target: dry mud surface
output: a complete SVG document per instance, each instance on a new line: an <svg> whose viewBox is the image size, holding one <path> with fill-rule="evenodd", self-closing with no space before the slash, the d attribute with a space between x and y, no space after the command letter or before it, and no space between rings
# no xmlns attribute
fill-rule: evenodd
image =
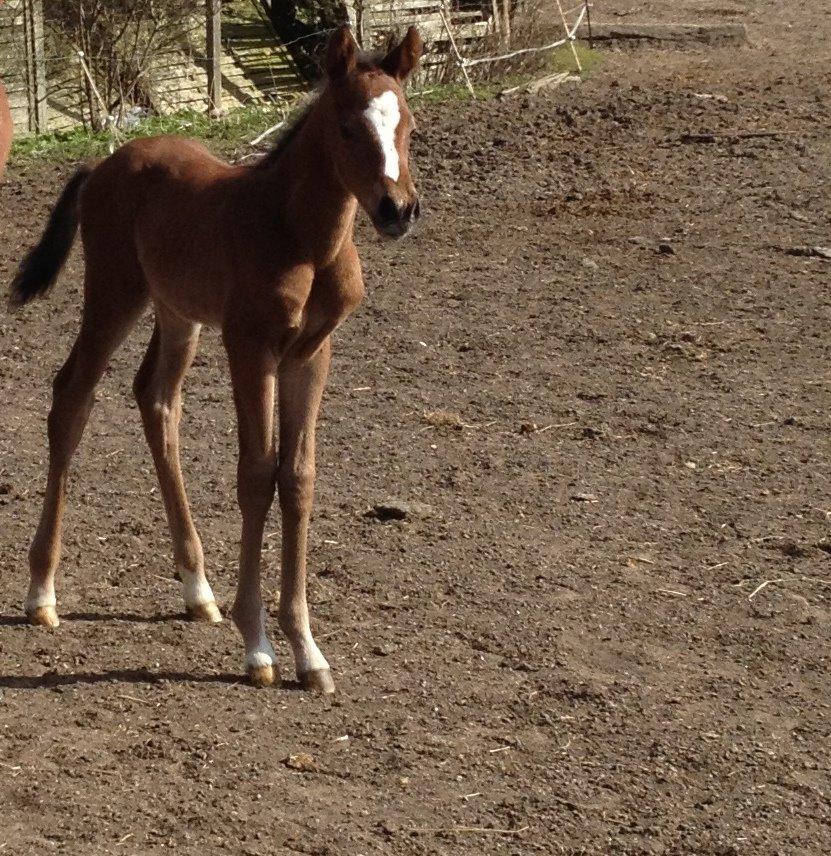
<svg viewBox="0 0 831 856"><path fill-rule="evenodd" d="M831 521L829 261L785 253L796 245L829 245L829 16L823 3L608 4L608 11L747 21L752 43L743 50L612 53L591 81L534 100L421 108L415 154L428 215L415 238L386 247L361 228L369 296L340 333L320 428L317 502L311 542L311 595L315 629L340 683L336 699L323 702L287 687L256 692L241 681L241 645L230 622L209 628L184 622L156 483L129 388L150 330L146 321L112 362L74 470L59 594L63 625L54 633L20 623L27 548L41 503L49 384L78 327L80 263L77 253L52 298L0 323L0 853L413 854L825 854L831 849L830 766ZM238 527L234 490L235 430L226 369L217 335L208 331L186 387L182 458L213 584L223 608L233 595ZM0 276L5 282L37 232L69 167L12 165L0 195ZM391 496L428 505L405 521L375 522L364 511ZM274 603L280 522L272 515L266 545L270 603ZM302 752L314 758L310 769L294 769L285 759ZM284 676L291 676L288 646L278 643Z"/></svg>

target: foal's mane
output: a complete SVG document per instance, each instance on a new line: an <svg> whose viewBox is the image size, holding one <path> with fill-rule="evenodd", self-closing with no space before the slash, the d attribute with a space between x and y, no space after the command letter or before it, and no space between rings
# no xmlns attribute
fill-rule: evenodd
<svg viewBox="0 0 831 856"><path fill-rule="evenodd" d="M306 122L312 110L328 82L325 78L314 94L303 107L287 120L287 125L270 150L252 165L252 169L270 168L280 159ZM381 69L381 63L385 55L384 51L361 51L358 55L356 61L356 70L364 72Z"/></svg>
<svg viewBox="0 0 831 856"><path fill-rule="evenodd" d="M297 135L306 122L312 109L318 100L319 94L310 99L308 103L289 119L287 127L283 130L272 148L252 165L253 169L267 168L275 164L282 156L292 141Z"/></svg>

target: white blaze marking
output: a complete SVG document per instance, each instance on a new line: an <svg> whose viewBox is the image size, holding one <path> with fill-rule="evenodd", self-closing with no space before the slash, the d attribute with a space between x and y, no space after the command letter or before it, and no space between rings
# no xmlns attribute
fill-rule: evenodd
<svg viewBox="0 0 831 856"><path fill-rule="evenodd" d="M374 129L380 142L384 158L384 174L394 181L398 180L400 172L398 152L395 143L395 133L401 118L397 94L391 90L387 91L372 99L363 114Z"/></svg>

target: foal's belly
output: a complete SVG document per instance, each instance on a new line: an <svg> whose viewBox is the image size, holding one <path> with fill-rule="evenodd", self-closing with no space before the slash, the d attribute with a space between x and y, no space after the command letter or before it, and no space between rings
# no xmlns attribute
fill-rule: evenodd
<svg viewBox="0 0 831 856"><path fill-rule="evenodd" d="M151 297L154 303L163 305L180 316L196 323L217 327L221 326L226 298L227 286L219 270L220 253L209 251L202 241L197 242L190 238L187 231L162 234L152 232L137 235L137 246L138 256Z"/></svg>

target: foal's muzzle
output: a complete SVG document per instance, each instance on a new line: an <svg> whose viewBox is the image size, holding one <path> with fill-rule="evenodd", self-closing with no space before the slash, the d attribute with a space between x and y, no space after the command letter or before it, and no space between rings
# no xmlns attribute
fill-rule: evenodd
<svg viewBox="0 0 831 856"><path fill-rule="evenodd" d="M413 201L399 205L388 194L381 198L374 221L379 232L386 236L393 238L399 238L406 234L420 216L420 204L418 198L414 196Z"/></svg>

